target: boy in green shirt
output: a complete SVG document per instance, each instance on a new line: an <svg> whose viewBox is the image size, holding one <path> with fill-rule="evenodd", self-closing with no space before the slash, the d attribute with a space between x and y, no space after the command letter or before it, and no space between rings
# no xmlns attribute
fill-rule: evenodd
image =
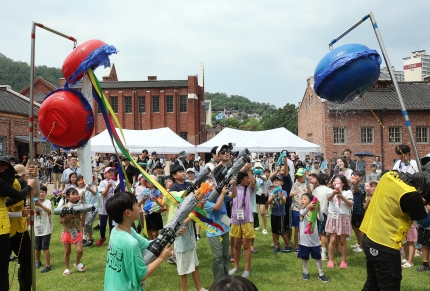
<svg viewBox="0 0 430 291"><path fill-rule="evenodd" d="M115 193L106 203L106 210L108 214L118 225L113 229L111 233L106 263L104 287L104 291L111 290L137 290L139 291L144 290L145 280L157 269L160 264L170 256L170 252L168 247L165 248L157 259L147 266L143 259L142 254L149 244L149 241L139 235L135 230L131 228L132 222L139 219L139 207L136 198L133 194L126 192Z"/></svg>

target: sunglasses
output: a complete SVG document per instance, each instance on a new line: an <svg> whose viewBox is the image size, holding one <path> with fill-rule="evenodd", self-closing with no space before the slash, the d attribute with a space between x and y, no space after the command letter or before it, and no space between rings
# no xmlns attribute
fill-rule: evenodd
<svg viewBox="0 0 430 291"><path fill-rule="evenodd" d="M225 154L230 152L226 150L222 150L221 149L220 154Z"/></svg>

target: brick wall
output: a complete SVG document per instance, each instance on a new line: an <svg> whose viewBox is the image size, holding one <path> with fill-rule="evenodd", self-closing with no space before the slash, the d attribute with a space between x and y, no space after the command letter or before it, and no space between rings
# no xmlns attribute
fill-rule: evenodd
<svg viewBox="0 0 430 291"><path fill-rule="evenodd" d="M328 112L328 104L318 97L309 85L308 79L308 85L299 110L298 119L298 135L302 138L320 145L323 152L326 158L331 158L333 151L341 155L346 148L350 148L352 152L364 151L368 151L380 156L385 169L391 169L394 161L397 157L394 150L394 144L390 143L388 133L383 130L380 124L370 111ZM374 111L388 132L388 127L395 126L400 126L402 129L402 142L411 146L407 128L404 123L403 117L400 111ZM413 133L415 137L417 126L425 126L430 127L429 110L421 111L409 111ZM333 135L333 127L345 127L346 131L346 139L344 144L334 144ZM361 127L373 127L374 137L373 143L369 144L361 143ZM417 143L418 150L420 157L430 153L430 143ZM370 165L374 158L365 158L368 167L367 171L370 171Z"/></svg>

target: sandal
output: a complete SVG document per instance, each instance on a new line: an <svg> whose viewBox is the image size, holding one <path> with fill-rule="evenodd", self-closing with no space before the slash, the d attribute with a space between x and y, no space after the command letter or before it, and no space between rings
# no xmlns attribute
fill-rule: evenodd
<svg viewBox="0 0 430 291"><path fill-rule="evenodd" d="M84 272L86 269L84 265L84 263L83 265L81 261L77 266L75 262L73 265L79 272Z"/></svg>
<svg viewBox="0 0 430 291"><path fill-rule="evenodd" d="M71 270L67 269L63 272L63 276L70 276L70 271Z"/></svg>
<svg viewBox="0 0 430 291"><path fill-rule="evenodd" d="M230 254L229 259L230 262L233 263L234 263L234 254Z"/></svg>

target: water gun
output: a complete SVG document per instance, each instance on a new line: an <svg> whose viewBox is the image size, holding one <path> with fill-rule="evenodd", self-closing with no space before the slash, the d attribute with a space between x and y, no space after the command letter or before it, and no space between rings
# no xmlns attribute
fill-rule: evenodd
<svg viewBox="0 0 430 291"><path fill-rule="evenodd" d="M147 216L148 215L149 215L155 212L160 210L161 209L159 205L156 202L152 201L144 205L144 210Z"/></svg>
<svg viewBox="0 0 430 291"><path fill-rule="evenodd" d="M283 151L282 151L276 163L276 166L281 166L283 163L282 159L283 160L285 158L286 158L288 152L285 150Z"/></svg>
<svg viewBox="0 0 430 291"><path fill-rule="evenodd" d="M315 207L313 207L310 209L310 213L309 222L304 232L306 234L312 234L314 231L315 225L317 221L318 209L318 208L320 205L320 203L317 197L314 197L312 202L316 202Z"/></svg>
<svg viewBox="0 0 430 291"><path fill-rule="evenodd" d="M275 199L273 200L273 204L277 202L279 203L280 199L279 194L280 191L282 194L282 190L281 186L278 185L278 186L271 191L271 195L275 195Z"/></svg>
<svg viewBox="0 0 430 291"><path fill-rule="evenodd" d="M253 171L254 175L261 175L259 176L263 175L263 170L258 168L253 168Z"/></svg>

